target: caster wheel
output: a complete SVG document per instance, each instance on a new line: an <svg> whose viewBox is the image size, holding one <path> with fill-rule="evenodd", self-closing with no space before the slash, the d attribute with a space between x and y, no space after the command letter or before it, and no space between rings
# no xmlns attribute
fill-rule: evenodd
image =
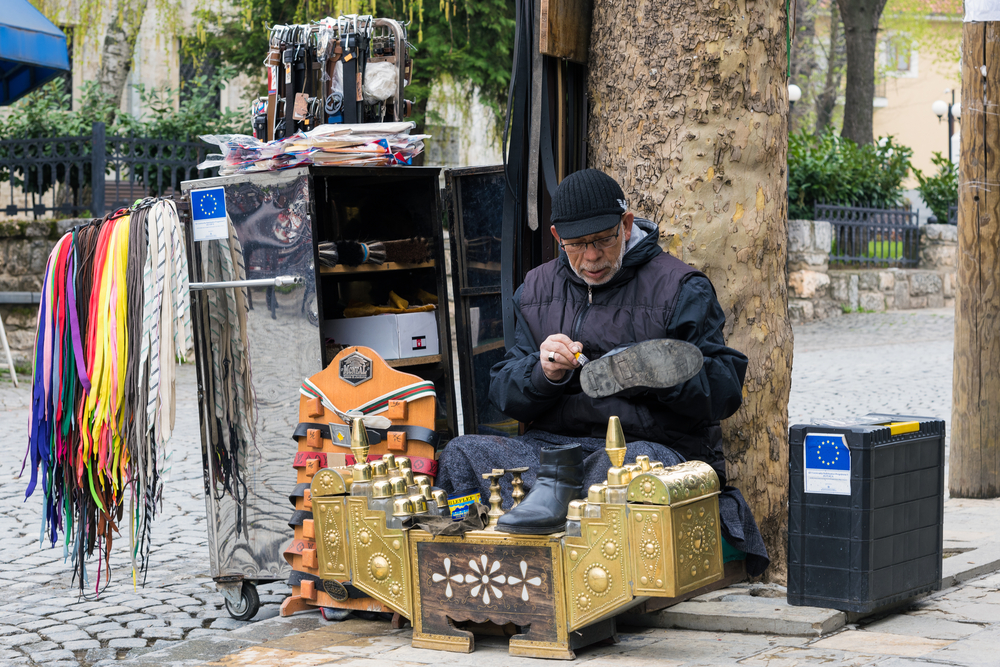
<svg viewBox="0 0 1000 667"><path fill-rule="evenodd" d="M225 601L227 610L233 619L244 621L249 620L254 617L260 608L260 600L255 585L245 580L242 585L240 604L234 607L229 601Z"/></svg>

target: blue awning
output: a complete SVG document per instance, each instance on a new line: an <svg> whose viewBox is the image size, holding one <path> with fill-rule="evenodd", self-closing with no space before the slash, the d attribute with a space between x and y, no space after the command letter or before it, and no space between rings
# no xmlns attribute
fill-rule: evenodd
<svg viewBox="0 0 1000 667"><path fill-rule="evenodd" d="M26 0L3 0L3 8L0 12L0 105L8 105L62 73L70 70L65 34L47 19Z"/></svg>

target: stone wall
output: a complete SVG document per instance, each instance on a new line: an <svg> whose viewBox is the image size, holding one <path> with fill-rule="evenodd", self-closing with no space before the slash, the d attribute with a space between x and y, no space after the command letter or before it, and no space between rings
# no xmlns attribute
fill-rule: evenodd
<svg viewBox="0 0 1000 667"><path fill-rule="evenodd" d="M789 310L792 321L799 322L820 319L852 311L870 312L952 306L954 302L957 253L957 227L950 225L925 225L920 228L920 268L910 269L888 268L830 268L828 256L832 243L832 225L823 221L791 220L789 224L788 264Z"/></svg>
<svg viewBox="0 0 1000 667"><path fill-rule="evenodd" d="M58 221L20 221L14 220L0 221L0 292L40 292L48 256L55 243L65 231L81 221L73 219ZM30 367L38 304L0 304L0 312L15 363L20 368ZM0 358L0 364L5 364L7 360Z"/></svg>

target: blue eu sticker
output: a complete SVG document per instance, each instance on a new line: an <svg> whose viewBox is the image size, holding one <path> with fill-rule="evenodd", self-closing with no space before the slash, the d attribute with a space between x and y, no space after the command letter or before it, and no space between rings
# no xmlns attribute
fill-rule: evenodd
<svg viewBox="0 0 1000 667"><path fill-rule="evenodd" d="M225 194L224 187L217 187L208 189L192 190L190 194L191 202L193 237L194 241L203 241L228 238L228 229Z"/></svg>
<svg viewBox="0 0 1000 667"><path fill-rule="evenodd" d="M814 433L806 435L804 444L805 462L805 492L841 495L851 495L850 479L851 466L850 453L845 437L841 434Z"/></svg>

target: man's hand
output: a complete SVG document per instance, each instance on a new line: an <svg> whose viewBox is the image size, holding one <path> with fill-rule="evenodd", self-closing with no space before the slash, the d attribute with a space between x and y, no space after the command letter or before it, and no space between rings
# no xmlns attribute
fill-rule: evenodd
<svg viewBox="0 0 1000 667"><path fill-rule="evenodd" d="M563 334L553 334L546 338L540 346L540 356L543 374L552 382L559 382L564 378L567 371L571 371L580 366L575 357L576 352L582 352L582 343L573 341L567 336Z"/></svg>

